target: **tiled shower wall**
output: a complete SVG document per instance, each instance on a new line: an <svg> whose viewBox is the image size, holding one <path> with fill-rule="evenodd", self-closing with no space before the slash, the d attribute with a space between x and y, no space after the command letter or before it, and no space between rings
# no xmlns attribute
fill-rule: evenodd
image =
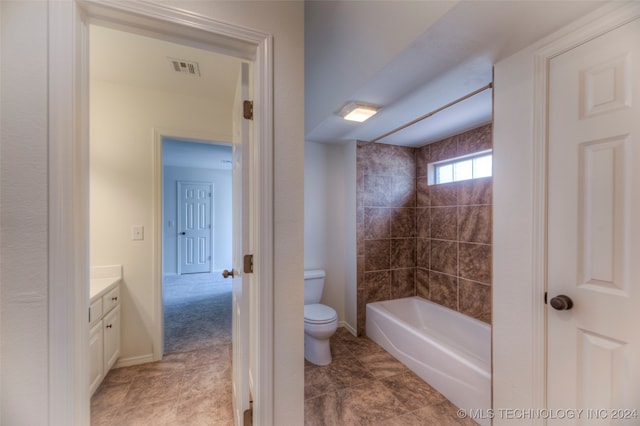
<svg viewBox="0 0 640 426"><path fill-rule="evenodd" d="M444 160L492 148L492 125L487 125L419 148L400 147L391 145L359 143L357 151L357 183L358 335L364 334L366 303L417 295L484 321L491 322L492 236L492 177L432 186L427 185L427 165L431 162Z"/></svg>
<svg viewBox="0 0 640 426"><path fill-rule="evenodd" d="M415 295L416 249L416 174L415 149L381 144L359 144L357 150L357 210L358 290L357 296L358 304L358 335L364 334L364 318L366 303Z"/></svg>

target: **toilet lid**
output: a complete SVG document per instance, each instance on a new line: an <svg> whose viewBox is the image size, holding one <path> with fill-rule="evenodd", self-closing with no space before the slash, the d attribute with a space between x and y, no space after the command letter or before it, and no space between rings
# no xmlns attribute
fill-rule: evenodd
<svg viewBox="0 0 640 426"><path fill-rule="evenodd" d="M328 323L333 321L337 319L337 315L335 310L328 306L320 304L310 304L308 305L304 305L304 321L308 323Z"/></svg>

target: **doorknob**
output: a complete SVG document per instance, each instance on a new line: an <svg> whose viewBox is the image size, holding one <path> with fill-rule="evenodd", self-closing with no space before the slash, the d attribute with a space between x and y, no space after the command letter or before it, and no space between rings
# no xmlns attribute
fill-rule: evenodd
<svg viewBox="0 0 640 426"><path fill-rule="evenodd" d="M230 271L229 271L225 269L222 273L222 274L225 279L231 276L232 277L234 277L234 273L233 269Z"/></svg>
<svg viewBox="0 0 640 426"><path fill-rule="evenodd" d="M182 233L181 231L179 235L186 235L186 233L184 230Z"/></svg>
<svg viewBox="0 0 640 426"><path fill-rule="evenodd" d="M573 304L572 299L565 295L559 295L555 297L554 297L550 300L550 304L554 309L559 310L570 310L573 306Z"/></svg>

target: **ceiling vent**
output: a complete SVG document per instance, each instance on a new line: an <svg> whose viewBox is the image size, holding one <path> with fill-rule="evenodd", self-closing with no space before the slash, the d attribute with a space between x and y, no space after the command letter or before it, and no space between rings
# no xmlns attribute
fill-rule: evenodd
<svg viewBox="0 0 640 426"><path fill-rule="evenodd" d="M198 63L196 62L172 58L168 58L169 62L170 61L175 72L187 74L196 76L200 76L200 72Z"/></svg>

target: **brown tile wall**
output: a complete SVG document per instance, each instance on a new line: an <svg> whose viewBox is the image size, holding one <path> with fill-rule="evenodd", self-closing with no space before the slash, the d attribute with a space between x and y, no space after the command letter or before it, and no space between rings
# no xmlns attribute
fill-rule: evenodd
<svg viewBox="0 0 640 426"><path fill-rule="evenodd" d="M492 177L432 186L427 185L427 164L492 148L492 125L487 125L419 148L400 147L391 145L358 143L357 156L358 335L364 334L366 303L417 295L487 322L491 322L492 240Z"/></svg>
<svg viewBox="0 0 640 426"><path fill-rule="evenodd" d="M357 151L357 229L358 271L358 335L364 334L364 318L366 303L414 295L415 291L416 223L416 175L415 148L402 147L380 144L365 144L359 143Z"/></svg>

